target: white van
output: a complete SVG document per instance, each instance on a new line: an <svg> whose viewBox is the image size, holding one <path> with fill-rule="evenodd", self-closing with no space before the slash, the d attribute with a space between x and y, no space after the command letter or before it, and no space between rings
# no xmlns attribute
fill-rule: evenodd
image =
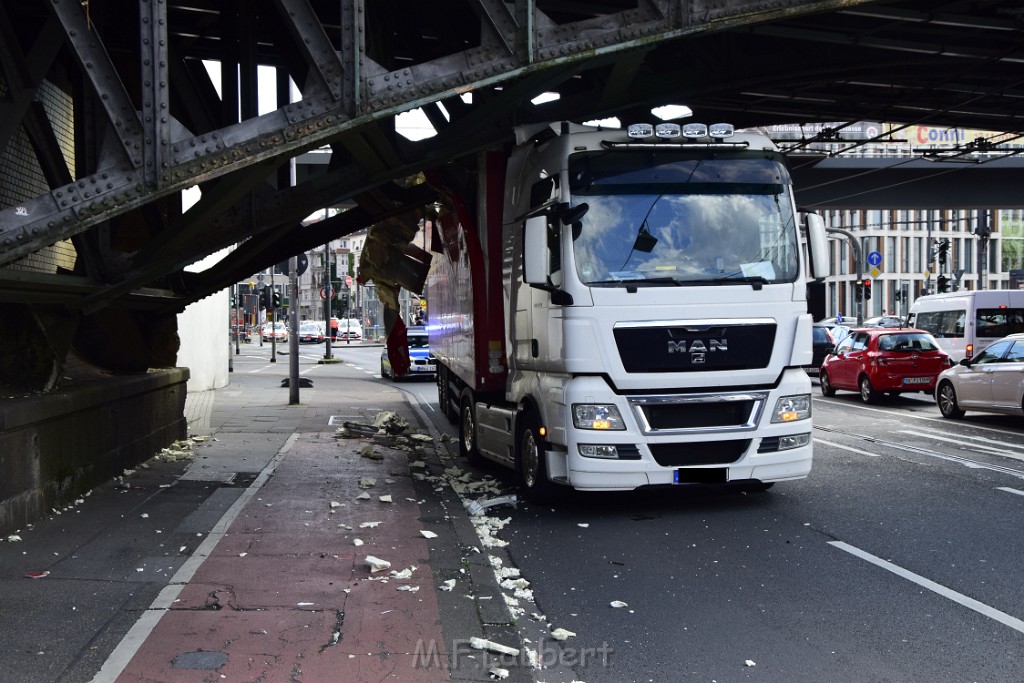
<svg viewBox="0 0 1024 683"><path fill-rule="evenodd" d="M908 325L931 333L954 363L972 356L986 346L1011 333L1024 332L1024 290L983 290L954 292L922 296L912 304L908 318Z"/></svg>

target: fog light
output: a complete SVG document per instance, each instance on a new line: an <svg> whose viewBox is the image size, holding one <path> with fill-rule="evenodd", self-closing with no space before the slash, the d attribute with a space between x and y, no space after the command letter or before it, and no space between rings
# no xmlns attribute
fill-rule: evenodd
<svg viewBox="0 0 1024 683"><path fill-rule="evenodd" d="M799 434L779 437L779 451L784 450L802 447L808 445L810 442L810 433Z"/></svg>
<svg viewBox="0 0 1024 683"><path fill-rule="evenodd" d="M578 448L581 455L585 457L596 458L614 459L618 458L618 452L616 446L612 445L586 444L579 444Z"/></svg>

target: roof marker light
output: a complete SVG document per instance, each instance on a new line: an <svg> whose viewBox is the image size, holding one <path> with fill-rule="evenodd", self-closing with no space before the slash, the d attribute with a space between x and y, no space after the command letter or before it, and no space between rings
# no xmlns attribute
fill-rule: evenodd
<svg viewBox="0 0 1024 683"><path fill-rule="evenodd" d="M656 126L656 136L659 138L677 138L681 136L681 128L679 124L671 123L661 123Z"/></svg>
<svg viewBox="0 0 1024 683"><path fill-rule="evenodd" d="M694 123L687 123L682 128L682 135L687 138L694 139L708 136L708 128L706 124Z"/></svg>
<svg viewBox="0 0 1024 683"><path fill-rule="evenodd" d="M718 123L710 125L709 129L709 133L712 138L722 138L734 136L734 127L732 124L724 123Z"/></svg>
<svg viewBox="0 0 1024 683"><path fill-rule="evenodd" d="M654 129L652 125L647 123L642 123L638 124L631 124L627 130L629 138L648 138L654 136Z"/></svg>

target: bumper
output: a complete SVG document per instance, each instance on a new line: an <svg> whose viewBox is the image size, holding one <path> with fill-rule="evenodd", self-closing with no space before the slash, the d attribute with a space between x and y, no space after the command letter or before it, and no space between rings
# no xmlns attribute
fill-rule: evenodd
<svg viewBox="0 0 1024 683"><path fill-rule="evenodd" d="M743 480L758 480L766 483L805 478L812 467L811 419L780 423L771 423L777 401L784 396L811 394L810 380L802 368L787 370L776 388L747 392L741 389L704 395L709 402L702 404L699 395L682 395L679 404L671 404L684 421L692 419L686 412L692 410L711 419L739 395L759 397L761 408L752 408L752 415L735 425L725 424L704 425L691 421L684 427L653 426L649 417L642 414L636 399L612 393L601 379L590 377L573 379L565 388L567 425L550 431L552 442L564 436L564 447L548 451L548 471L579 490L629 490L643 486L676 485L692 483L725 483ZM619 431L576 430L568 416L573 403L615 403L627 428ZM619 458L586 457L579 452L581 445L616 445Z"/></svg>

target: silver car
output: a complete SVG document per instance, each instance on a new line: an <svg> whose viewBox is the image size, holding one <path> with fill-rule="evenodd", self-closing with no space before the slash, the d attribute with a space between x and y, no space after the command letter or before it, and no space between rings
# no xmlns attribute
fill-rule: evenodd
<svg viewBox="0 0 1024 683"><path fill-rule="evenodd" d="M936 384L935 395L940 411L945 418L956 419L962 418L966 410L1014 415L1024 415L1024 334L1017 333L1007 336L993 343L971 359L966 359L941 373Z"/></svg>

